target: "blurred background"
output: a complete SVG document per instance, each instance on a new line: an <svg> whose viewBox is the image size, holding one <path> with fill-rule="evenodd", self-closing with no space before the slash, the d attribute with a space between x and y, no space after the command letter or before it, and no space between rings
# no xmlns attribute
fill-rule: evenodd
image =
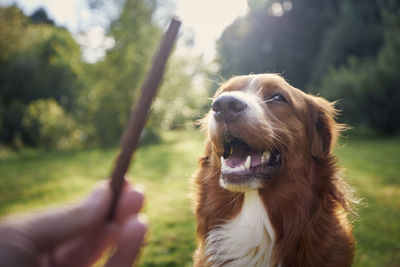
<svg viewBox="0 0 400 267"><path fill-rule="evenodd" d="M117 152L119 139L161 36L171 17L177 15L183 23L175 50L169 61L164 79L130 171L133 183L146 187L147 202L144 212L151 220L149 243L143 251L139 266L191 266L191 256L195 247L194 222L190 197L191 185L190 178L197 166L197 159L202 153L203 139L195 123L210 107L210 98L221 83L233 75L272 72L281 74L293 85L309 93L318 94L336 102L342 112L338 120L352 126L338 145L337 153L349 183L356 189L356 196L362 200L353 219L358 243L355 266L400 266L400 0L360 0L202 0L0 0L0 216L73 202L87 194L95 183L108 175Z"/></svg>

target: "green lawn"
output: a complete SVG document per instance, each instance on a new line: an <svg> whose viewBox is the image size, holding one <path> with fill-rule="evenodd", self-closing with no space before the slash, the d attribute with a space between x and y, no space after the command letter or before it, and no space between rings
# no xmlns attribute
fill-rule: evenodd
<svg viewBox="0 0 400 267"><path fill-rule="evenodd" d="M143 147L137 152L130 172L133 183L138 183L144 186L146 194L146 204L143 212L149 217L150 229L149 239L141 257L140 266L191 266L191 258L194 247L194 217L191 210L190 189L190 178L197 166L197 159L203 151L201 134L190 132L166 132L163 137L164 143ZM357 197L364 199L357 209L359 217L354 219L356 237L358 244L355 266L400 266L400 139L368 139L355 138L344 141L338 152L341 163L346 169L346 174L351 185L357 189ZM0 152L0 217L12 213L39 209L44 207L69 203L81 198L90 191L96 182L107 176L110 171L117 149L97 150L66 152L27 150L20 153Z"/></svg>
<svg viewBox="0 0 400 267"><path fill-rule="evenodd" d="M354 266L400 266L400 139L354 139L344 140L342 148L338 149L337 154L348 178L349 183L356 189L356 196L361 199L361 204L357 207L358 215L354 222L354 231L358 244L356 257Z"/></svg>

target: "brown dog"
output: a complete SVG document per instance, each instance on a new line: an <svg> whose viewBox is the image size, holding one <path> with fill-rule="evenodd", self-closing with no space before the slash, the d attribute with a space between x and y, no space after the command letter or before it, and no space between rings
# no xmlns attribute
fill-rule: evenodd
<svg viewBox="0 0 400 267"><path fill-rule="evenodd" d="M354 242L349 224L346 217L352 203L350 190L340 176L336 159L331 150L342 127L335 122L336 111L331 103L319 97L311 96L291 86L280 76L273 74L262 74L235 77L223 84L216 94L210 111L203 122L208 135L205 154L200 160L200 168L195 177L197 189L196 196L196 208L198 247L194 257L194 266L350 266L353 258Z"/></svg>

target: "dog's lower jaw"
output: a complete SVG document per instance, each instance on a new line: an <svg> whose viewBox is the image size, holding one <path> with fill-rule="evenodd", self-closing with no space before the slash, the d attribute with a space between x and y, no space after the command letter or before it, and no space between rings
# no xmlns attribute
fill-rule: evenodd
<svg viewBox="0 0 400 267"><path fill-rule="evenodd" d="M250 190L245 193L244 200L240 213L234 218L224 224L216 226L210 232L206 240L205 253L207 257L207 266L222 266L226 264L230 266L273 266L272 259L272 254L275 237L275 233L273 229L266 210L257 190Z"/></svg>
<svg viewBox="0 0 400 267"><path fill-rule="evenodd" d="M262 185L259 180L249 178L249 181L245 183L230 183L226 182L222 175L222 173L219 180L219 183L222 188L223 188L233 192L246 192L253 191L262 187Z"/></svg>

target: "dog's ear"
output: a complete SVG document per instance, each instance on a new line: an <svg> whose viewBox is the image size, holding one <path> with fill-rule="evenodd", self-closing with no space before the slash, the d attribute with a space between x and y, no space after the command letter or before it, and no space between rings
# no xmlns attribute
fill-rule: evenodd
<svg viewBox="0 0 400 267"><path fill-rule="evenodd" d="M335 121L335 117L338 111L334 107L334 103L331 103L324 99L319 97L313 97L307 100L308 112L307 133L309 141L310 146L310 150L313 157L322 157L330 154L333 146L336 141L339 132L342 126Z"/></svg>

